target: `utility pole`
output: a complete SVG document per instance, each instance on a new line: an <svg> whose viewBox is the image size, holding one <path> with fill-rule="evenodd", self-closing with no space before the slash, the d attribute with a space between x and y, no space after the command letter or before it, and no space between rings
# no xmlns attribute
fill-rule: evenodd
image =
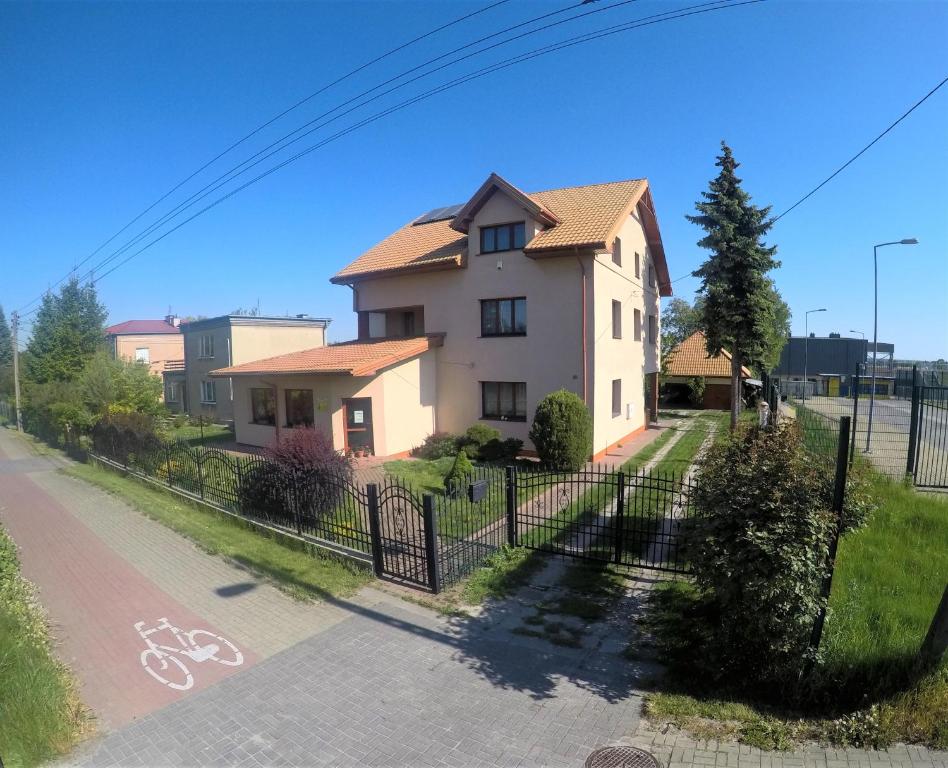
<svg viewBox="0 0 948 768"><path fill-rule="evenodd" d="M16 423L18 432L23 432L20 393L19 366L19 354L18 337L19 317L18 312L13 311L11 316L12 324L13 358L14 384Z"/></svg>

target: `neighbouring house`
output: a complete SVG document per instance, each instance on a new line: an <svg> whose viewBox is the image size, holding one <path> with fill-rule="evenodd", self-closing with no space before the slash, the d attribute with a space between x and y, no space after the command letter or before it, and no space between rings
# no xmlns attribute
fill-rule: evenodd
<svg viewBox="0 0 948 768"><path fill-rule="evenodd" d="M666 401L670 403L691 403L693 380L700 379L704 388L700 408L729 410L731 406L731 374L732 356L726 349L711 357L707 351L705 334L701 331L696 331L669 352L665 364L665 372L662 378ZM753 380L751 370L742 365L741 372L742 384Z"/></svg>
<svg viewBox="0 0 948 768"><path fill-rule="evenodd" d="M520 438L530 450L528 433L537 401L554 390L569 389L585 399L594 421L594 454L600 454L640 430L657 414L660 296L672 295L668 271L648 181L639 179L526 194L493 173L465 204L432 210L403 226L332 277L331 282L352 288L359 337L353 341L219 369L212 375L233 380L237 441L257 445L268 444L286 429L313 424L331 433L337 449L365 448L381 456L406 453L434 431L461 432L478 421L498 428L505 437Z"/></svg>
<svg viewBox="0 0 948 768"><path fill-rule="evenodd" d="M215 423L228 423L234 421L234 387L230 380L211 377L211 371L219 368L244 364L258 359L300 350L325 346L329 319L306 316L259 316L225 315L217 317L182 323L183 358L168 364L164 372L165 400L170 410L187 413L193 417L202 416Z"/></svg>
<svg viewBox="0 0 948 768"><path fill-rule="evenodd" d="M813 334L788 338L781 352L780 360L771 375L784 394L802 395L804 379L808 382L807 395L818 394L830 396L847 396L851 395L853 377L868 365L870 371L874 356L877 361L877 393L890 395L894 390L898 372L893 364L894 344L879 342L877 355L872 354L872 342L862 338L843 337L838 333L832 333L826 337L818 337ZM871 386L864 381L860 386L861 392L868 393Z"/></svg>
<svg viewBox="0 0 948 768"><path fill-rule="evenodd" d="M179 319L172 314L161 320L130 320L106 328L106 335L111 353L116 357L146 363L153 374L162 375L168 362L182 359L184 344L179 324Z"/></svg>

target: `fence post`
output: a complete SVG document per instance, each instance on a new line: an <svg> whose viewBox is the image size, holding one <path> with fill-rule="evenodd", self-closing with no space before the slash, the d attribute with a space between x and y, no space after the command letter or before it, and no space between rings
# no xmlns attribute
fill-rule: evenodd
<svg viewBox="0 0 948 768"><path fill-rule="evenodd" d="M440 571L440 564L438 554L438 526L437 515L434 502L434 497L430 494L424 494L422 499L423 505L423 516L425 529L424 533L428 580L431 591L436 594L440 592L442 583Z"/></svg>
<svg viewBox="0 0 948 768"><path fill-rule="evenodd" d="M622 555L624 547L624 519L625 497L626 476L624 472L620 470L617 475L618 487L616 507L615 523L614 561L616 565L622 564Z"/></svg>
<svg viewBox="0 0 948 768"><path fill-rule="evenodd" d="M906 474L914 474L916 469L916 462L919 424L919 417L920 395L921 387L915 384L914 374L913 381L911 407L910 429L906 469Z"/></svg>
<svg viewBox="0 0 948 768"><path fill-rule="evenodd" d="M851 467L856 452L855 447L858 418L858 405L859 397L860 377L857 366L857 371L853 377L853 411L851 429L851 439L849 453L849 463Z"/></svg>
<svg viewBox="0 0 948 768"><path fill-rule="evenodd" d="M203 465L203 456L199 456L196 461L197 465L198 472L199 486L200 497L203 501L205 495Z"/></svg>
<svg viewBox="0 0 948 768"><path fill-rule="evenodd" d="M381 577L383 573L383 556L381 540L380 519L378 493L378 485L370 482L366 487L371 546L374 572L377 577Z"/></svg>
<svg viewBox="0 0 948 768"><path fill-rule="evenodd" d="M165 449L167 468L167 475L168 483L169 487L173 487L172 472L171 449L170 443L165 443Z"/></svg>
<svg viewBox="0 0 948 768"><path fill-rule="evenodd" d="M845 499L845 489L847 476L851 418L845 416L840 418L840 426L832 507L836 515L836 525L828 548L826 567L821 590L821 595L823 604L815 621L810 641L810 648L814 653L818 650L823 630L832 584L833 573L835 568L835 559L842 527L842 512Z"/></svg>
<svg viewBox="0 0 948 768"><path fill-rule="evenodd" d="M507 542L509 546L516 546L517 541L516 500L515 468L512 466L505 467L506 516L507 530Z"/></svg>

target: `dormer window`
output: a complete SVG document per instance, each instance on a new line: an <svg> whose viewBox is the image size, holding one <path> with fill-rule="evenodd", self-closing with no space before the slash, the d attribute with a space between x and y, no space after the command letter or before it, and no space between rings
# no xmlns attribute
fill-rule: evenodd
<svg viewBox="0 0 948 768"><path fill-rule="evenodd" d="M480 228L480 250L481 254L521 249L525 246L525 222L517 222Z"/></svg>

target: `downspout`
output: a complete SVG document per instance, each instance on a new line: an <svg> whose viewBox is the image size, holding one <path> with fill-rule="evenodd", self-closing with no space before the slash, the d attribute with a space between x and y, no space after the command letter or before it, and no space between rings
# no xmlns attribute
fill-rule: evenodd
<svg viewBox="0 0 948 768"><path fill-rule="evenodd" d="M588 375L587 371L588 367L587 344L587 300L586 296L587 278L586 268L580 256L578 247L574 247L574 252L582 274L581 288L582 292L581 305L582 319L581 323L582 343L583 395L583 401L588 407Z"/></svg>

